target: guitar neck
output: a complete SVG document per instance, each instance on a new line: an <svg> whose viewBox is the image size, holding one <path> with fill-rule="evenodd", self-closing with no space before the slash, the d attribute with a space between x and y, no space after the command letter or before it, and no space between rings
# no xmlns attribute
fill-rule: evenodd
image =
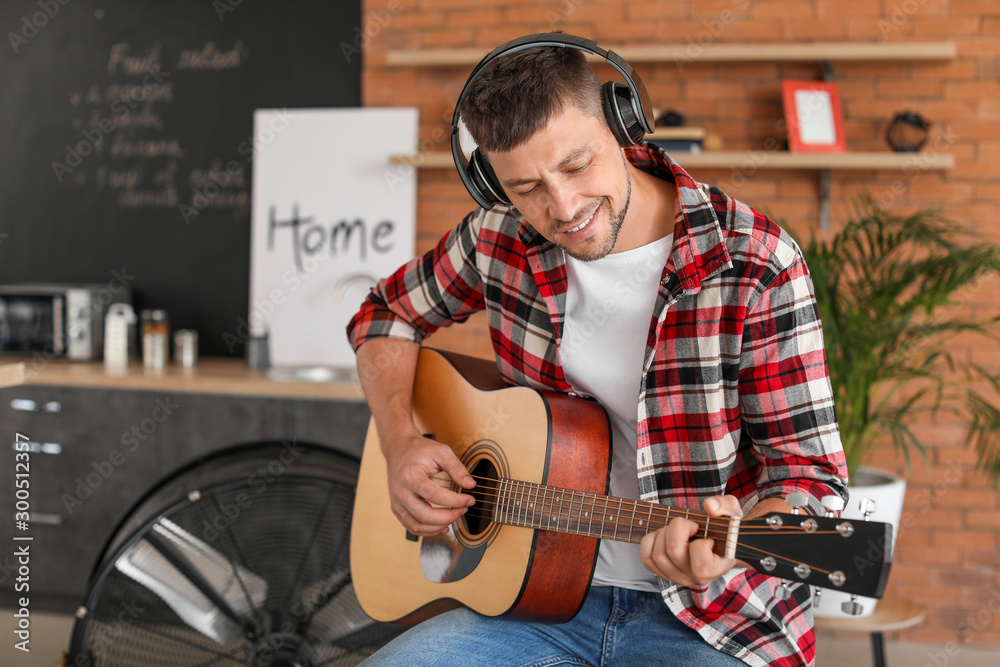
<svg viewBox="0 0 1000 667"><path fill-rule="evenodd" d="M713 552L729 558L737 558L762 573L854 594L878 597L882 595L891 564L892 530L889 524L818 516L771 513L748 521L735 517L710 517L700 512L662 506L658 504L499 478L491 482L483 497L493 498L491 519L497 523L639 544L645 534L663 527L675 518L681 517L697 523L698 529L692 539L702 537L714 539Z"/></svg>
<svg viewBox="0 0 1000 667"><path fill-rule="evenodd" d="M715 540L714 552L734 558L740 522L738 517L709 517L700 512L663 506L658 504L611 496L587 493L508 479L495 480L495 502L491 519L497 523L592 537L636 544L648 533L663 527L675 518L682 517L695 522L698 526L696 537L709 537Z"/></svg>

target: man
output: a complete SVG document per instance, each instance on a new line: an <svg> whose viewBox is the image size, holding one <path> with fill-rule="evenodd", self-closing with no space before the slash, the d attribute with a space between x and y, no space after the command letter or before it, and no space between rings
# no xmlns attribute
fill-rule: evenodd
<svg viewBox="0 0 1000 667"><path fill-rule="evenodd" d="M614 430L610 494L703 511L712 516L754 516L790 509L783 499L790 492L806 493L812 513L819 513L823 495L845 495L846 478L815 301L806 268L795 244L774 222L714 188L698 184L665 153L650 145L628 146L580 49L541 45L487 58L467 84L458 109L508 205L476 209L434 248L377 285L348 327L366 397L373 413L387 463L392 510L408 531L421 536L441 535L470 508L471 496L442 488L428 477L443 470L463 490L476 484L448 446L422 437L413 426L410 399L419 344L437 329L486 309L497 363L507 382L595 397L608 410ZM789 595L775 595L780 582L713 553L711 540L696 537L694 522L677 518L636 545L602 542L589 596L577 616L565 624L550 625L481 617L466 609L441 614L407 632L371 659L378 665L646 665L807 665L814 657L809 587L793 584ZM390 372L378 372L386 356L394 360Z"/></svg>

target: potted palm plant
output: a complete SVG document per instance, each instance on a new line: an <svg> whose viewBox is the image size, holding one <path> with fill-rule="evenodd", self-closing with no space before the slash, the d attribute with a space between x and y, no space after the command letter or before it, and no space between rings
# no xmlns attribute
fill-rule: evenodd
<svg viewBox="0 0 1000 667"><path fill-rule="evenodd" d="M840 430L853 489L845 516L860 517L864 510L857 506L858 497L878 496L874 519L894 523L898 532L905 483L901 478L865 467L876 448L891 445L909 470L915 453L926 459L925 446L915 421L920 414L950 415L952 420L967 425L968 443L978 452L978 464L994 484L1000 479L1000 378L957 352L953 343L957 337L971 335L998 340L999 314L977 318L961 305L985 281L1000 274L1000 249L944 217L939 209L925 209L910 215L898 215L876 204L869 194L857 199L853 216L837 233L822 240L815 235L801 247L815 285ZM840 615L840 599L827 595L817 608L817 615ZM887 494L898 493L897 506L887 505ZM872 613L876 601L868 600L863 613Z"/></svg>

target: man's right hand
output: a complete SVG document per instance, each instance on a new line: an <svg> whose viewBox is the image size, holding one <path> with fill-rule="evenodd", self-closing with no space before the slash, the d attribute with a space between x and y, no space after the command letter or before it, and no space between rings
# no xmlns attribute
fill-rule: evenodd
<svg viewBox="0 0 1000 667"><path fill-rule="evenodd" d="M472 496L452 491L448 478L462 489L472 489L475 483L466 468L447 445L422 437L412 420L412 396L419 345L411 341L394 338L375 338L364 343L357 350L359 378L376 423L382 452L387 464L391 509L404 527L415 535L430 536L446 533L450 524L464 514L473 501ZM437 474L440 480L432 479Z"/></svg>
<svg viewBox="0 0 1000 667"><path fill-rule="evenodd" d="M382 450L386 458L391 508L396 517L409 532L421 536L433 536L447 533L449 526L468 511L474 500L470 495L453 491L445 475L456 485L467 490L475 487L475 481L449 446L439 442L416 435L382 443Z"/></svg>

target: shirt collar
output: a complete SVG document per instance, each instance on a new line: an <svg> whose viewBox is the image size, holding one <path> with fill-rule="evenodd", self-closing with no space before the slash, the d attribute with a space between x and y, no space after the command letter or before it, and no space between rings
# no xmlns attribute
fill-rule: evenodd
<svg viewBox="0 0 1000 667"><path fill-rule="evenodd" d="M648 142L644 143L626 149L626 156L634 166L662 179L673 181L676 187L678 214L674 230L674 242L668 270L674 274L685 292L691 294L700 292L702 282L733 265L726 247L723 226L716 209L719 199L729 209L733 200L718 190L697 182L664 150Z"/></svg>

